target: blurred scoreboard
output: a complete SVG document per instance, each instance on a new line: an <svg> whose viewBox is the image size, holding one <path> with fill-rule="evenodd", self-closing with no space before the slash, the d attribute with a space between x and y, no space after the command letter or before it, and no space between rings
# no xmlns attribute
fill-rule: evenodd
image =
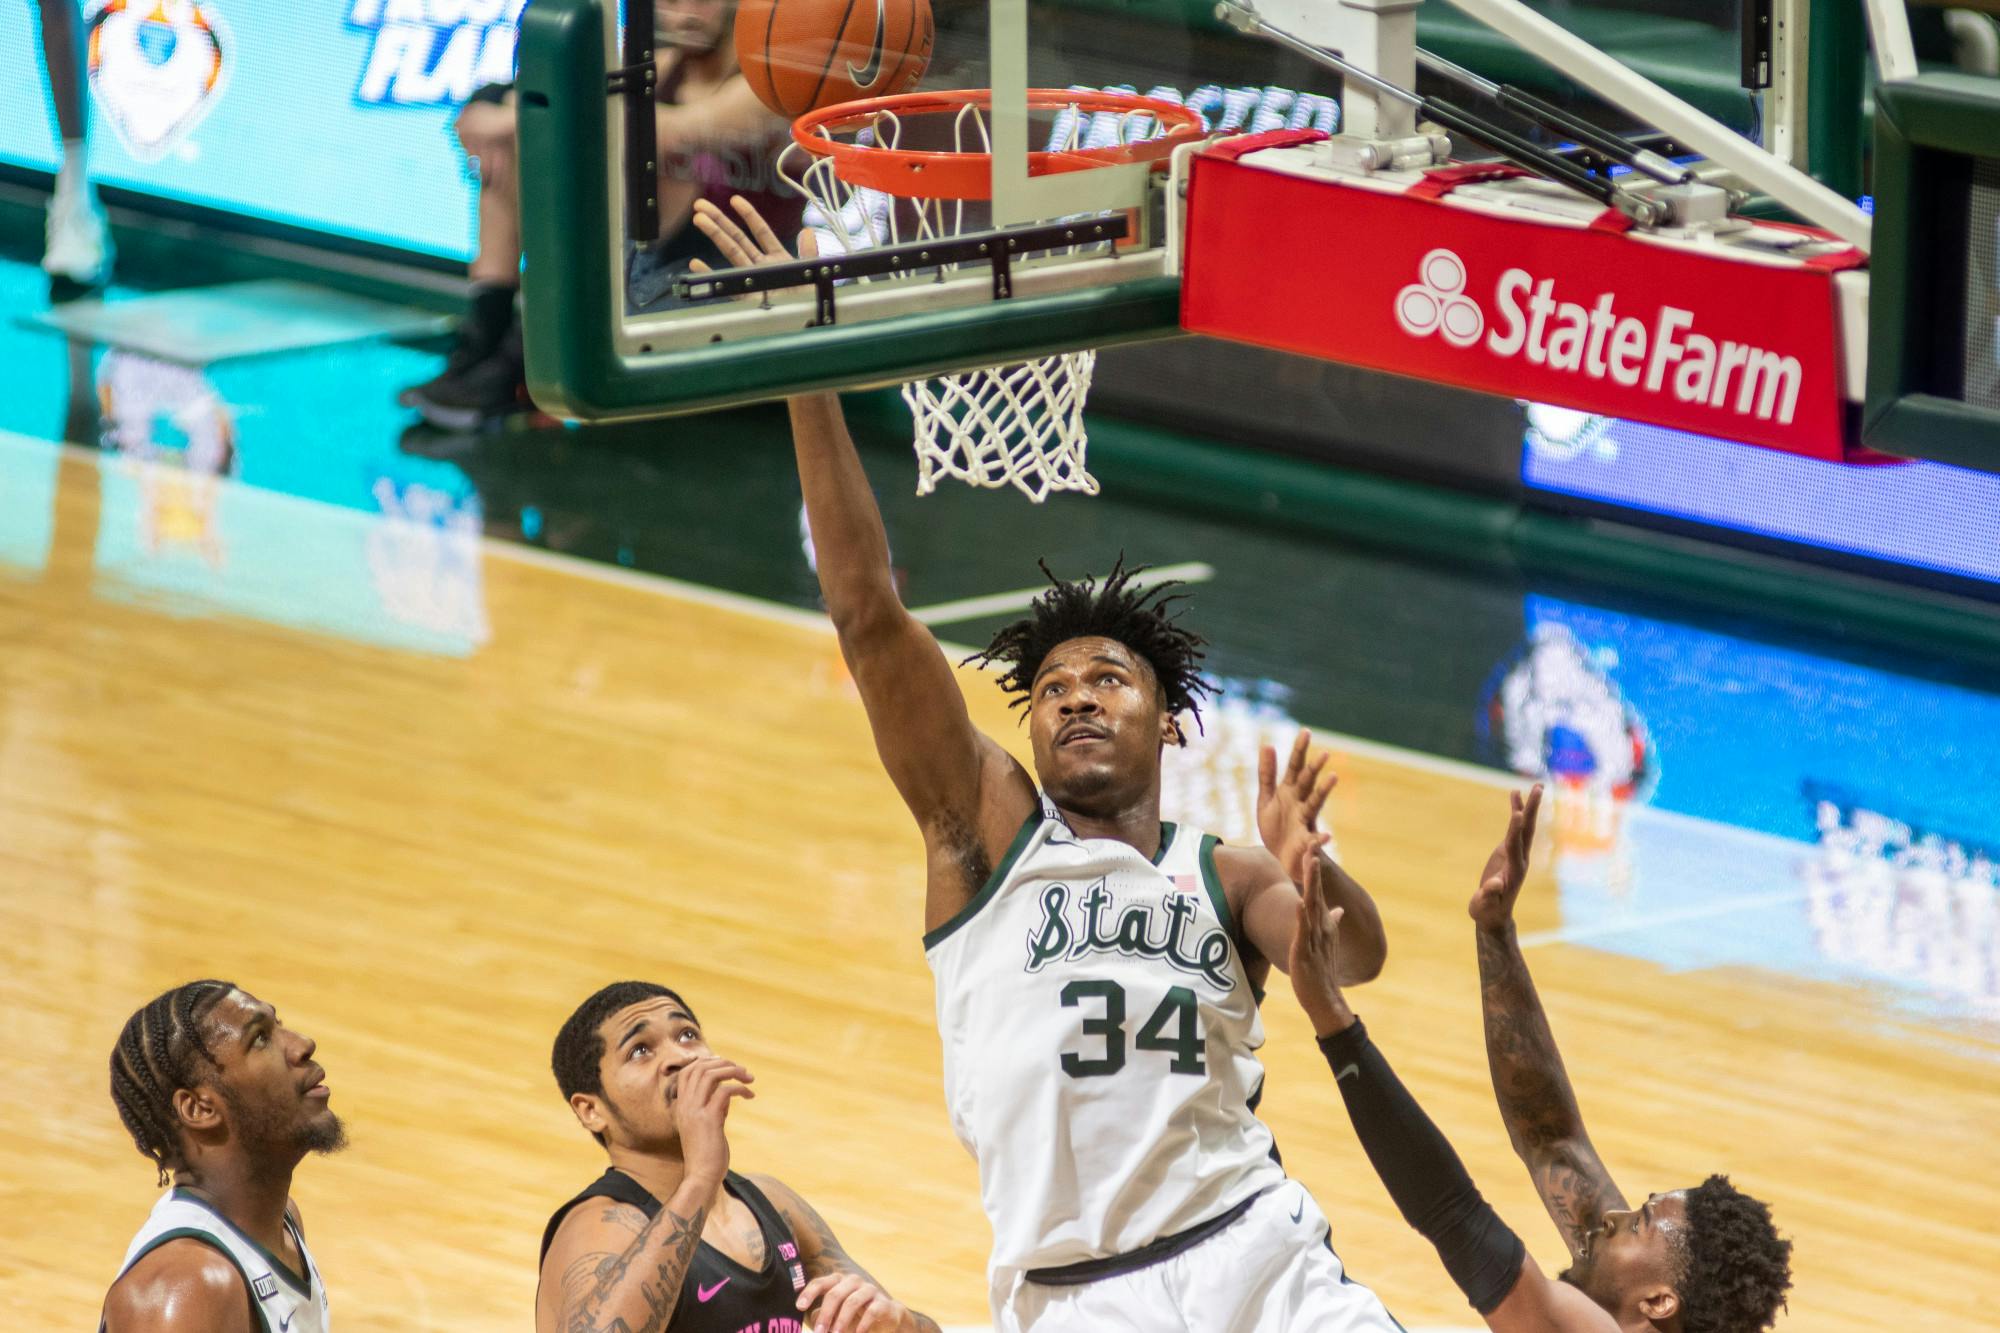
<svg viewBox="0 0 2000 1333"><path fill-rule="evenodd" d="M325 234L453 259L469 257L473 223L473 183L451 131L452 116L476 87L513 77L517 20L527 0L158 0L144 9L116 0L90 0L84 22L93 33L91 173L103 185ZM56 163L56 136L41 67L43 60L34 5L0 5L0 164L48 172Z"/></svg>
<svg viewBox="0 0 2000 1333"><path fill-rule="evenodd" d="M1964 591L2000 596L2000 474L1931 462L1852 466L1799 458L1730 441L1530 404L1520 475L1528 487L1556 501L1576 500L1857 559L1892 577L1896 568L1925 571Z"/></svg>

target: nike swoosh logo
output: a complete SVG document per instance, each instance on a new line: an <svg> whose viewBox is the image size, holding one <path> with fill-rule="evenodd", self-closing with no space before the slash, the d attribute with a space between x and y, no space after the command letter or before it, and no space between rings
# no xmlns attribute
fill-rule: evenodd
<svg viewBox="0 0 2000 1333"><path fill-rule="evenodd" d="M1302 1219L1304 1205L1302 1200L1298 1207L1291 1216L1292 1222L1296 1224Z"/></svg>
<svg viewBox="0 0 2000 1333"><path fill-rule="evenodd" d="M1339 1070L1336 1075L1337 1082L1359 1074L1358 1063L1349 1063Z"/></svg>
<svg viewBox="0 0 2000 1333"><path fill-rule="evenodd" d="M281 1333L283 1333L287 1330L295 1312L288 1312L281 1321L280 1326Z"/></svg>
<svg viewBox="0 0 2000 1333"><path fill-rule="evenodd" d="M847 72L858 88L865 91L871 88L880 76L884 52L886 0L876 0L875 30L871 55L865 66L859 67L850 62L846 66Z"/></svg>
<svg viewBox="0 0 2000 1333"><path fill-rule="evenodd" d="M726 1277L711 1287L698 1287L697 1292L698 1302L707 1303L724 1287L732 1280Z"/></svg>

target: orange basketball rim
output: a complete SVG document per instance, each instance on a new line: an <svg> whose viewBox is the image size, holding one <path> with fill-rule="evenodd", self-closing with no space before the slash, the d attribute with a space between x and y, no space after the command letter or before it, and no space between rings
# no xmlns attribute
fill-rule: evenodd
<svg viewBox="0 0 2000 1333"><path fill-rule="evenodd" d="M883 125L921 116L976 116L982 121L979 139L989 142L982 124L993 108L991 89L916 92L847 102L809 112L793 120L792 137L801 150L832 162L834 173L848 184L898 197L967 201L988 199L991 193L991 152L915 150L895 147L896 133L883 133ZM1072 110L1085 117L1112 111L1128 120L1149 116L1162 132L1104 146L1027 153L1030 177L1139 162L1163 166L1175 148L1207 136L1200 114L1180 105L1135 95L1084 89L1029 89L1026 102L1030 111L1062 112Z"/></svg>

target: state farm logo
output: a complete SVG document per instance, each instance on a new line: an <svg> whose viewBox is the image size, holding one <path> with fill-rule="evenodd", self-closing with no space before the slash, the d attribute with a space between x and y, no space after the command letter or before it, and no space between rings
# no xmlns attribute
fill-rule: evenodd
<svg viewBox="0 0 2000 1333"><path fill-rule="evenodd" d="M1424 337L1436 331L1454 347L1469 347L1478 341L1485 328L1484 316L1477 304L1463 294L1466 283L1465 263L1451 250L1439 248L1428 252L1419 263L1419 281L1403 288L1396 298L1395 313L1399 325L1413 337Z"/></svg>
<svg viewBox="0 0 2000 1333"><path fill-rule="evenodd" d="M1555 278L1541 278L1519 267L1506 268L1496 284L1489 308L1496 315L1490 330L1486 313L1468 292L1468 268L1456 252L1441 248L1427 252L1418 263L1418 280L1397 292L1393 311L1397 324L1414 339L1437 333L1450 346L1467 350L1480 343L1494 355L1647 392L1671 396L1676 401L1790 425L1794 419L1804 370L1795 356L1695 331L1695 312L1663 303L1650 321L1619 311L1615 291L1600 291L1590 303L1557 299Z"/></svg>

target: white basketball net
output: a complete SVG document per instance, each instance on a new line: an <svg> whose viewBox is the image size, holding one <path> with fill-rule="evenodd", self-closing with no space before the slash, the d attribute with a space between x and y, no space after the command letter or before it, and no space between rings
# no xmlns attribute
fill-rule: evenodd
<svg viewBox="0 0 2000 1333"><path fill-rule="evenodd" d="M914 416L919 495L929 494L945 476L988 489L1013 485L1038 504L1056 490L1095 495L1100 487L1087 469L1084 409L1097 354L1087 350L905 384L901 391ZM804 224L813 232L823 255L951 237L991 225L985 202L894 196L842 180L832 159L792 147L780 160L780 174L809 198ZM1048 148L1097 147L1152 138L1160 132L1153 116L1137 112L1081 113L1073 106L1057 113ZM992 151L984 107L969 105L952 114L952 151ZM856 142L894 150L903 137L903 123L893 111L879 111L860 127L842 126L841 133ZM938 279L986 270L984 263L944 265L931 271ZM1110 242L1093 242L1049 252L1064 255L1109 251ZM860 281L907 279L913 274L900 272Z"/></svg>

